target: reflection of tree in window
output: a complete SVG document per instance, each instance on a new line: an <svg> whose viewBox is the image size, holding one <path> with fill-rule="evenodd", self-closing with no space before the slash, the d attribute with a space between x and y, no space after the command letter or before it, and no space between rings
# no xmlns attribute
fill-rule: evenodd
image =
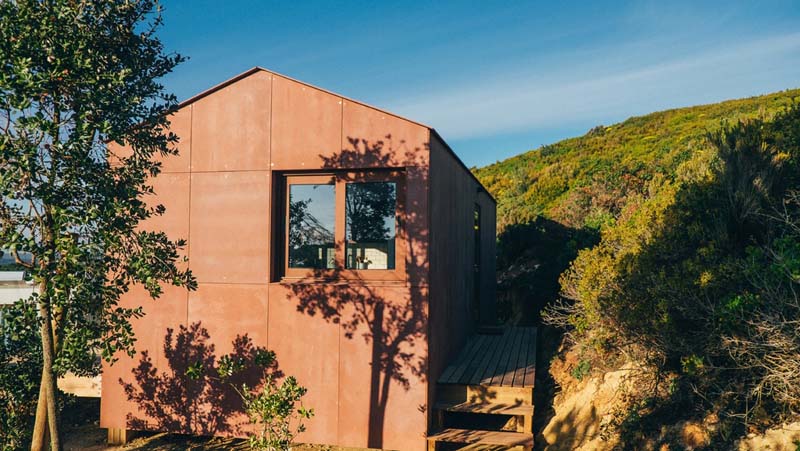
<svg viewBox="0 0 800 451"><path fill-rule="evenodd" d="M391 182L367 182L365 183L347 183L346 188L346 232L347 248L346 263L348 269L395 269L395 236L396 184Z"/></svg>
<svg viewBox="0 0 800 451"><path fill-rule="evenodd" d="M289 202L289 231L288 235L289 253L289 267L296 268L313 268L326 269L334 268L334 231L335 213L334 206L335 198L333 185L297 185L290 185Z"/></svg>

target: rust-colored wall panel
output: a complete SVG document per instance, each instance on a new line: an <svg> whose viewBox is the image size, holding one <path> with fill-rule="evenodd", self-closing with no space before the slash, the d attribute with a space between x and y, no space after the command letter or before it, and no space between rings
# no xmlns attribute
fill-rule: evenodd
<svg viewBox="0 0 800 451"><path fill-rule="evenodd" d="M169 131L179 136L179 141L175 146L178 151L178 155L172 155L164 157L158 153L153 154L153 160L162 162L161 169L162 173L169 173L188 172L190 167L191 141L191 134L192 104L180 109L169 117L170 124ZM111 142L107 145L109 152L109 163L112 165L119 165L119 159L132 156L132 149L128 146L121 146L120 144Z"/></svg>
<svg viewBox="0 0 800 451"><path fill-rule="evenodd" d="M110 366L104 362L101 401L101 428L116 428L141 429L135 420L140 420L153 424L157 423L145 414L145 406L129 400L123 388L123 383L131 384L135 395L144 395L146 399L154 395L148 387L149 380L137 380L133 374L133 369L145 362L145 354L156 368L165 369L169 366L164 354L164 340L168 329L176 330L182 325L186 325L188 292L185 288L164 285L162 296L154 301L141 286L135 286L121 298L120 305L129 308L141 306L146 315L132 321L133 330L137 340L135 346L137 353L133 358L120 354L117 362Z"/></svg>
<svg viewBox="0 0 800 451"><path fill-rule="evenodd" d="M136 415L143 415L136 403L128 401L123 386L120 382L121 379L129 381L133 380L132 371L138 360L138 355L133 358L120 354L118 359L112 366L103 360L102 367L101 400L100 419L100 428L114 428L127 429L127 418L129 414Z"/></svg>
<svg viewBox="0 0 800 451"><path fill-rule="evenodd" d="M267 285L235 284L199 284L198 290L189 294L188 324L195 339L189 346L213 345L213 352L208 351L208 357L219 363L220 359L232 353L234 362L239 357L247 359L249 347L268 347L267 331L268 297L268 289ZM241 398L223 381L214 381L208 386L221 388L221 393L207 404L197 407L215 420L210 422L211 433L219 435L243 435L249 429L247 416L242 410ZM244 383L251 387L256 386L263 381L264 372L255 368L248 371L239 373L236 380L229 382L237 384ZM217 415L218 411L226 414Z"/></svg>
<svg viewBox="0 0 800 451"><path fill-rule="evenodd" d="M165 363L163 353L164 338L169 328L175 329L182 325L186 325L188 296L188 290L184 287L177 287L169 285L162 285L163 293L158 299L152 300L142 287L133 288L126 296L130 296L131 300L144 307L145 316L134 323L134 329L137 339L136 348L139 353L146 350L156 359L156 364L161 365Z"/></svg>
<svg viewBox="0 0 800 451"><path fill-rule="evenodd" d="M199 284L197 291L189 293L188 324L200 323L207 330L210 337L210 342L214 344L217 355L222 356L234 351L233 342L238 336L247 336L255 346L268 346L267 328L268 322L268 286L261 284Z"/></svg>
<svg viewBox="0 0 800 451"><path fill-rule="evenodd" d="M337 153L325 156L327 166L350 168L382 167L427 166L429 150L429 130L425 127L389 114L345 99L343 105L342 136L341 150Z"/></svg>
<svg viewBox="0 0 800 451"><path fill-rule="evenodd" d="M165 207L165 213L160 216L154 216L139 224L141 230L164 232L171 241L189 240L189 213L190 175L186 173L163 173L151 181L155 194L144 199L150 207L160 204ZM188 256L188 248L182 249L182 255ZM181 262L181 267L185 266L185 262Z"/></svg>
<svg viewBox="0 0 800 451"><path fill-rule="evenodd" d="M179 110L169 117L170 123L169 131L179 136L179 141L176 146L178 152L178 156L169 156L163 159L159 154L157 157L162 163L162 170L164 173L185 172L189 171L191 156L191 149L192 109L192 104Z"/></svg>
<svg viewBox="0 0 800 451"><path fill-rule="evenodd" d="M427 407L427 381L425 377L427 353L426 335L427 325L426 297L423 291L413 289L413 298L407 287L367 287L349 286L337 290L345 301L341 310L340 364L339 411L340 420L338 442L342 446L378 448L400 450L425 449L426 414L419 411ZM413 355L407 362L399 358L405 350ZM390 403L394 410L389 410Z"/></svg>
<svg viewBox="0 0 800 451"><path fill-rule="evenodd" d="M331 94L276 75L273 79L272 98L272 154L271 165L273 170L302 169L316 169L325 164L319 155L327 155L340 150L342 130L342 98Z"/></svg>
<svg viewBox="0 0 800 451"><path fill-rule="evenodd" d="M279 368L284 374L295 376L300 384L309 389L303 400L304 405L314 409L316 416L307 422L307 430L300 438L301 442L309 443L326 444L335 443L339 424L338 407L338 388L340 384L338 367L339 357L339 325L333 321L335 316L326 318L321 311L301 309L301 298L320 300L316 295L318 285L291 285L271 284L270 289L269 308L270 312L269 335L269 347L276 352Z"/></svg>
<svg viewBox="0 0 800 451"><path fill-rule="evenodd" d="M224 172L220 173L192 173L191 208L190 266L199 282L230 283L264 283L268 280L269 248L269 195L270 191L269 174L265 172Z"/></svg>
<svg viewBox="0 0 800 451"><path fill-rule="evenodd" d="M113 428L126 429L126 415L130 412L138 412L136 405L128 402L122 386L119 381L122 376L129 378L135 361L126 355L120 355L118 361L111 365L103 361L102 366L101 398L100 421L100 427L105 428Z"/></svg>
<svg viewBox="0 0 800 451"><path fill-rule="evenodd" d="M377 405L371 405L371 392L379 390L380 374L375 374L371 365L373 354L373 343L372 334L368 325L360 324L352 333L345 330L340 331L340 350L339 373L340 381L345 382L338 387L338 416L343 419L340 423L338 432L337 443L342 446L357 447L365 448L369 446L370 430L374 427L371 423L377 420L378 416L375 410L381 408ZM357 308L352 305L346 305L341 311L341 315L345 322L352 319L359 314ZM378 433L383 429L378 427Z"/></svg>
<svg viewBox="0 0 800 451"><path fill-rule="evenodd" d="M103 381L102 387L101 426L112 428L133 428L129 423L128 413L135 418L151 421L137 403L128 400L120 380L133 385L141 393L140 386L133 376L133 369L141 363L145 351L155 366L160 368L166 365L163 350L163 340L168 328L176 329L187 321L187 289L164 284L162 297L154 301L141 286L135 286L121 298L120 305L128 308L143 307L145 317L132 320L133 329L137 340L135 346L137 354L133 359L123 354L118 355L119 360L113 365L103 364ZM163 173L151 181L156 195L146 198L149 205L163 204L166 209L165 215L152 217L139 225L142 230L164 231L171 240L188 239L189 231L189 173Z"/></svg>
<svg viewBox="0 0 800 451"><path fill-rule="evenodd" d="M402 314L407 314L413 308L418 310L419 322L415 330L416 339L411 340L409 336L397 342L397 351L394 355L408 355L413 356L410 361L399 365L396 378L392 379L385 407L385 422L383 434L383 441L385 449L405 450L426 449L427 418L431 405L427 401L428 387L436 385L427 379L428 369L428 320L428 297L427 288L412 288L409 293L410 303L400 306L398 313L390 315L393 319ZM402 334L406 333L406 323L398 322Z"/></svg>
<svg viewBox="0 0 800 451"><path fill-rule="evenodd" d="M111 142L107 144L107 149L108 153L107 155L108 161L111 166L118 166L122 158L128 157L132 155L132 151L130 147L126 146L123 146L116 142Z"/></svg>
<svg viewBox="0 0 800 451"><path fill-rule="evenodd" d="M427 166L406 168L406 214L402 230L405 235L407 246L406 255L406 268L408 275L408 280L411 286L427 286L430 267L429 255L430 239L429 201L428 196L430 182L429 177L429 170Z"/></svg>
<svg viewBox="0 0 800 451"><path fill-rule="evenodd" d="M248 170L269 170L270 117L271 89L271 74L264 72L258 72L193 103L191 168L193 172Z"/></svg>

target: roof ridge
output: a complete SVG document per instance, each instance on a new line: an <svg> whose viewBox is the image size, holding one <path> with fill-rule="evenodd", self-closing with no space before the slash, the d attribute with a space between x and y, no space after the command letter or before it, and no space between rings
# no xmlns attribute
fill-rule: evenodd
<svg viewBox="0 0 800 451"><path fill-rule="evenodd" d="M211 87L179 103L177 108L182 108L191 104L209 95L243 79L255 73L262 71L303 85L340 98L347 101L384 113L397 118L433 130L431 126L384 109L375 106L356 99L351 98L318 86L312 84L259 66L256 66Z"/></svg>

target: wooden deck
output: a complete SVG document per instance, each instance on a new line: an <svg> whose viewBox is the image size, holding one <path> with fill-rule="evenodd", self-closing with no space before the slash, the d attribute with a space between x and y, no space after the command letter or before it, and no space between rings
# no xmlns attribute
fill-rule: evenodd
<svg viewBox="0 0 800 451"><path fill-rule="evenodd" d="M504 329L502 334L478 334L470 340L453 363L445 369L438 381L439 384L475 385L505 387L533 388L535 375L536 349L536 337L537 329L533 327L513 327Z"/></svg>
<svg viewBox="0 0 800 451"><path fill-rule="evenodd" d="M433 407L435 421L431 432L428 436L428 451L440 451L445 444L459 444L463 450L501 450L518 449L530 451L533 445L533 389L535 378L536 346L537 328L508 327L491 329L491 333L479 333L472 337L453 362L445 369L437 383L436 401Z"/></svg>

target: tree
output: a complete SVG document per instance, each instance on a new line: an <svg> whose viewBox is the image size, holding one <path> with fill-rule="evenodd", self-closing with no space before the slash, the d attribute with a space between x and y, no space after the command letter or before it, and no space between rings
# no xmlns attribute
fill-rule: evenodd
<svg viewBox="0 0 800 451"><path fill-rule="evenodd" d="M163 205L148 206L144 197L154 192L149 180L160 173L159 159L176 154L177 137L168 131L170 113L176 108L176 100L158 81L184 59L181 55L165 53L155 31L163 24L157 0L19 0L0 2L0 168L0 248L7 250L31 275L39 291L25 302L37 307L42 350L42 372L32 449L44 449L45 424L49 430L51 450L61 450L56 403L56 377L67 370L82 374L97 372L96 352L112 363L117 352L133 353L134 337L130 320L143 314L141 309L120 307L119 298L134 284L141 284L154 299L160 295L163 282L194 289L195 282L190 272L179 267L184 240L172 241L163 233L141 230L140 222L164 212Z"/></svg>

